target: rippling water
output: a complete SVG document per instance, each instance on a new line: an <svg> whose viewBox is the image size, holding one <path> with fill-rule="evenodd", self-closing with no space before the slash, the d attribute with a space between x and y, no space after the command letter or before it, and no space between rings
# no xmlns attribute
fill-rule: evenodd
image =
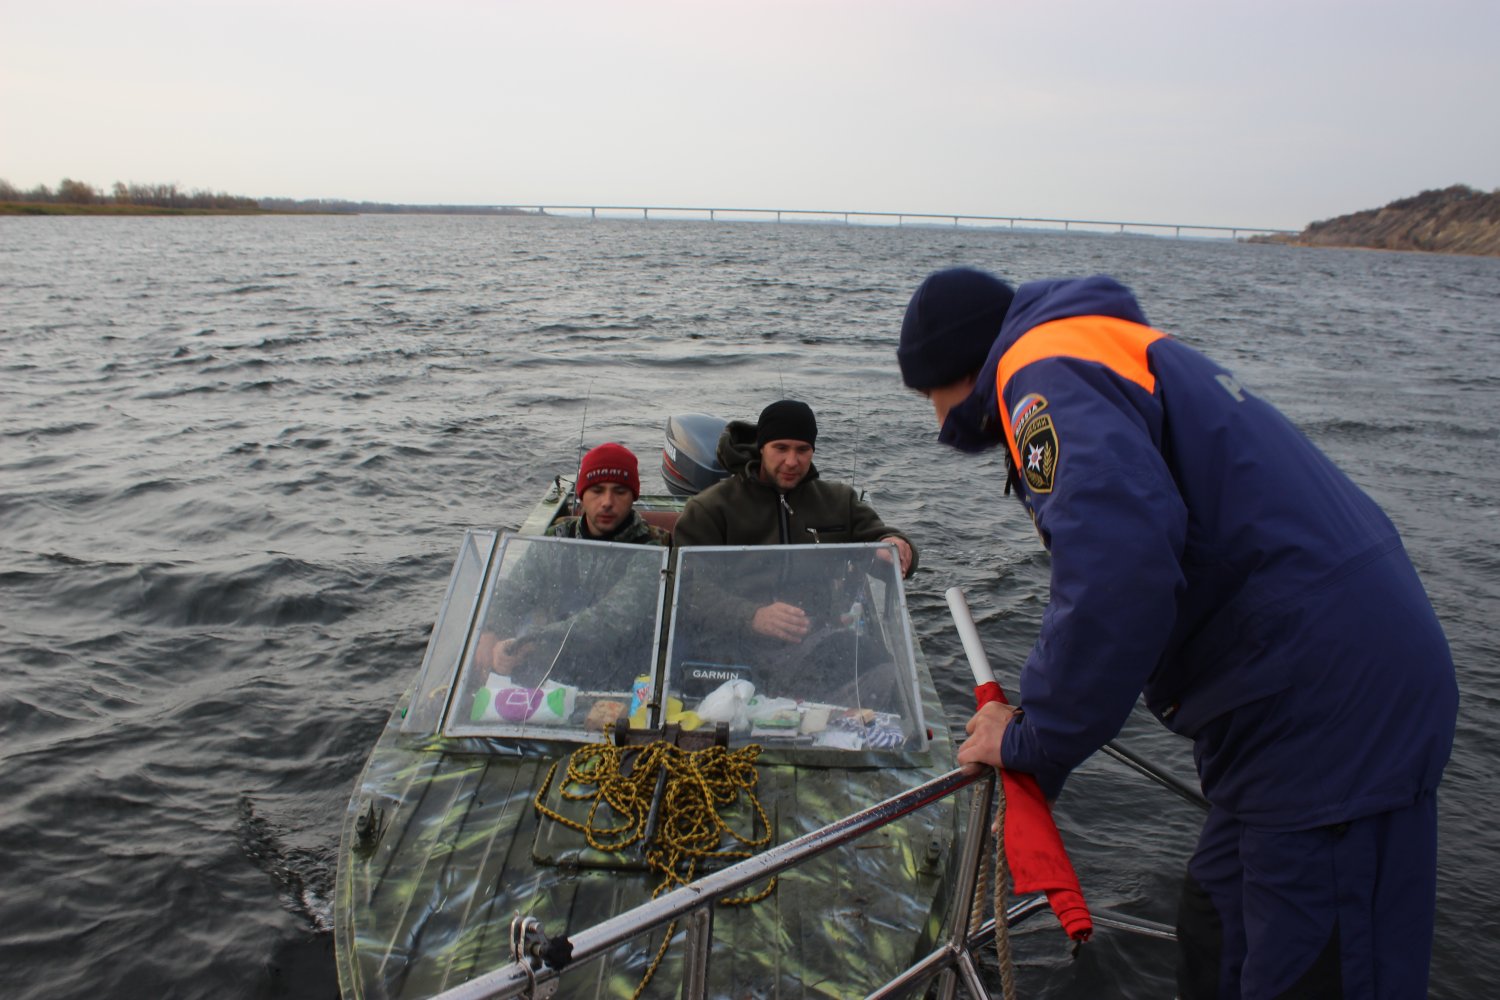
<svg viewBox="0 0 1500 1000"><path fill-rule="evenodd" d="M930 410L898 385L892 350L906 296L927 271L962 262L1024 280L1107 271L1135 288L1153 322L1217 357L1290 415L1389 510L1411 549L1456 651L1463 700L1454 757L1443 790L1440 895L1432 997L1483 996L1500 955L1500 813L1495 782L1500 592L1500 261L1130 237L949 229L437 217L10 219L0 221L0 510L6 549L0 572L0 974L6 997L333 996L329 903L343 808L365 754L419 662L462 526L517 524L552 476L574 466L580 441L622 440L655 466L667 413L694 411L749 418L782 393L810 400L820 414L819 468L867 487L886 521L906 527L922 546L924 569L909 588L918 629L961 727L968 684L941 593L964 585L995 663L1009 685L1037 630L1048 568L1019 505L999 496L999 466L936 450ZM1193 808L1101 758L1073 779L1057 811L1093 902L1168 922L1199 818ZM1171 995L1171 946L1104 932L1071 962L1055 930L1039 926L1018 939L1025 995L1162 997ZM1140 712L1119 741L1190 779L1189 749Z"/></svg>

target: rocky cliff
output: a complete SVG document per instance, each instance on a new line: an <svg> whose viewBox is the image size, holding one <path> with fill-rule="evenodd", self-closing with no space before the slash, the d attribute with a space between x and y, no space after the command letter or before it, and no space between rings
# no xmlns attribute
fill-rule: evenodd
<svg viewBox="0 0 1500 1000"><path fill-rule="evenodd" d="M1381 208L1362 211L1310 224L1297 236L1277 238L1273 241L1308 246L1330 246L1500 256L1500 191L1485 193L1462 184L1426 191L1415 196L1394 201Z"/></svg>

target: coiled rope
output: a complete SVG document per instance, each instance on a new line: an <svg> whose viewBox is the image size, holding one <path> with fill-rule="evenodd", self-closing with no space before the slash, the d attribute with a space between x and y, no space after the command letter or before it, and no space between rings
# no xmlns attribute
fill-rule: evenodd
<svg viewBox="0 0 1500 1000"><path fill-rule="evenodd" d="M766 813L755 791L759 777L754 765L762 748L753 744L732 751L716 745L688 752L668 742L660 741L637 747L619 747L611 743L582 746L570 756L560 794L565 800L590 802L586 820L580 823L562 815L543 803L561 761L554 762L532 803L539 814L582 834L589 846L602 852L618 852L641 844L647 866L661 877L651 898L696 879L701 861L746 859L769 844L772 836ZM720 812L735 804L743 792L754 814L749 834L738 833L725 822ZM678 924L673 920L631 1000L640 997L659 966ZM773 876L764 888L754 893L717 900L721 905L747 905L768 897L778 881ZM657 787L662 774L665 778L654 832L648 829ZM628 757L634 757L627 774L624 766ZM755 836L756 819L762 834ZM726 841L739 847L722 848Z"/></svg>

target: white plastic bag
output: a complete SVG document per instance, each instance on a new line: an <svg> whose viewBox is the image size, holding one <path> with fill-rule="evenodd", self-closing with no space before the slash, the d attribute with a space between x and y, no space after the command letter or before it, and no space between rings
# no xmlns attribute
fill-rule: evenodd
<svg viewBox="0 0 1500 1000"><path fill-rule="evenodd" d="M750 724L747 711L748 703L755 693L754 685L746 679L726 681L702 699L695 711L699 718L708 723L727 722L732 730L742 731L749 729Z"/></svg>

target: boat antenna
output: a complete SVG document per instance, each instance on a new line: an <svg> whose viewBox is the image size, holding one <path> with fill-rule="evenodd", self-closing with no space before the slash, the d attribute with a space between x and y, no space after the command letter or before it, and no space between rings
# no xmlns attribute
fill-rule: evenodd
<svg viewBox="0 0 1500 1000"><path fill-rule="evenodd" d="M593 377L591 377L588 383L583 411L580 426L580 432L577 455L574 465L574 490L577 491L577 469L581 467L581 463L584 452L584 439L587 417L587 412L591 396Z"/></svg>
<svg viewBox="0 0 1500 1000"><path fill-rule="evenodd" d="M863 389L856 398L856 414L855 429L863 435ZM857 468L859 448L859 443L857 439L851 462L851 489L855 489L857 493ZM860 500L864 499L863 493L859 493Z"/></svg>

